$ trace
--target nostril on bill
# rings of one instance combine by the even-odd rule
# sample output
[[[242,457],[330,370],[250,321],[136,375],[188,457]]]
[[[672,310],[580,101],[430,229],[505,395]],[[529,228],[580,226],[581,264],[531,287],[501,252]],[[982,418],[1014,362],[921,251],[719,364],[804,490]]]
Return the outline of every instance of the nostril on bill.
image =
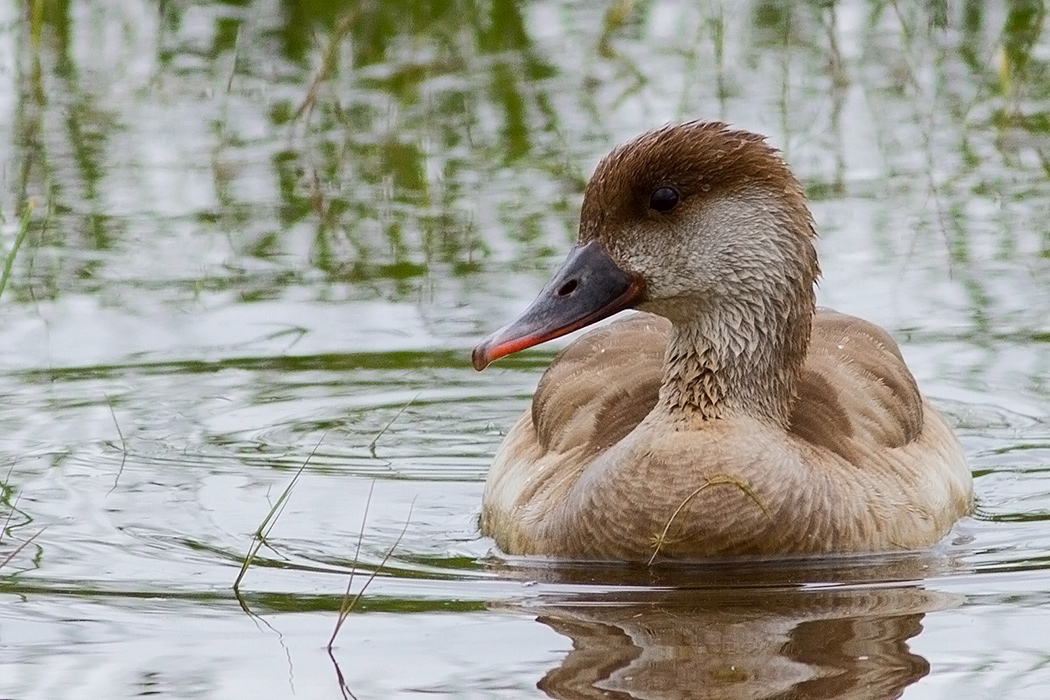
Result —
[[[573,291],[577,288],[578,284],[577,280],[573,279],[563,284],[557,291],[557,295],[562,297],[570,295]]]

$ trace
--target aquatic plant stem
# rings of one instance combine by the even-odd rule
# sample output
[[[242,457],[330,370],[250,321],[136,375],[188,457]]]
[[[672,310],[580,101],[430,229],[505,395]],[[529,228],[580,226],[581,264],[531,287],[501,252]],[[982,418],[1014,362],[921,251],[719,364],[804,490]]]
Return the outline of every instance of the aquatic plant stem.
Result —
[[[41,534],[46,530],[46,525],[39,530],[23,542],[2,561],[0,561],[0,569],[7,565],[10,561],[37,538]]]
[[[13,245],[12,249],[5,259],[2,274],[0,274],[0,295],[1,297],[11,274],[15,258],[18,251],[28,232],[31,219],[35,204],[32,200],[28,200],[20,218],[20,228]]]
[[[357,552],[351,570],[350,577],[334,630],[326,648],[331,652],[336,638],[343,624],[369,586],[386,564],[404,537],[410,524],[415,502],[413,497],[403,528],[393,543],[388,549],[380,563],[371,573],[360,590],[351,599],[350,592],[359,556],[364,527],[362,525],[362,532],[359,536]],[[371,498],[371,489],[368,497]]]
[[[308,464],[315,455],[327,434],[323,434],[272,507],[262,522],[258,527],[253,537],[253,541],[246,556],[238,575],[232,586],[233,590],[239,593],[239,585],[258,552],[265,543],[268,536],[287,503],[288,497]]]
[[[107,495],[112,494],[117,487],[121,476],[126,465],[127,455],[127,441],[122,431],[114,409],[112,398],[107,393],[106,401],[118,435],[120,439],[122,459],[116,475],[114,479],[114,482]]]
[[[330,39],[322,60],[321,66],[311,82],[306,95],[296,110],[292,118],[293,122],[297,121],[310,111],[316,102],[319,91],[322,83],[328,79],[334,67],[338,52],[338,44],[350,31],[360,12],[359,8],[355,9],[340,21]]]
[[[373,458],[378,458],[376,454],[376,448],[378,441],[399,417],[419,398],[420,393],[418,393],[404,405],[401,408],[375,436],[370,443],[368,448],[370,453]]]

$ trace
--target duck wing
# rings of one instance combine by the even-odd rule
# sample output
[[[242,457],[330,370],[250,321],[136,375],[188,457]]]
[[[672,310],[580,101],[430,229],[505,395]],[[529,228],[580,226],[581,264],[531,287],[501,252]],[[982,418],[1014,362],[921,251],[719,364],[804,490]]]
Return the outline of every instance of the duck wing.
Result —
[[[826,309],[819,309],[815,315],[810,346],[798,386],[798,397],[793,406],[790,422],[790,433],[810,443],[830,450],[856,464],[859,450],[901,447],[913,441],[921,434],[924,424],[923,400],[913,376],[907,367],[895,342],[886,331],[864,320]]]
[[[860,318],[822,308],[815,313],[809,351],[800,376],[789,428],[791,434],[854,462],[859,449],[902,447],[921,435],[924,423],[923,399],[894,339],[883,329]],[[664,318],[638,311],[585,334],[564,349],[549,366],[539,384],[532,405],[532,422],[541,451],[563,453],[583,446],[585,453],[599,453],[620,441],[644,419],[656,404],[662,378],[670,323]]]
[[[656,403],[661,382],[670,323],[663,318],[642,312],[637,312],[587,333],[565,348],[555,359],[543,375],[533,399],[532,420],[538,442],[544,453],[563,453],[582,447],[586,453],[598,453],[619,442],[644,419]]]

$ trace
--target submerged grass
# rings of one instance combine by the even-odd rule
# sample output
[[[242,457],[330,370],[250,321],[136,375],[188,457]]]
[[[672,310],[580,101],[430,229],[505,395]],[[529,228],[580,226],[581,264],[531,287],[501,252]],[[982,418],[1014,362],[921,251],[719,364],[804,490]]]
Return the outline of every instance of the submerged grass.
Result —
[[[359,591],[351,597],[351,591],[356,570],[356,564],[359,560],[364,531],[375,482],[373,480],[366,503],[361,530],[358,538],[354,561],[335,627],[327,645],[330,654],[336,638],[342,626],[372,582],[384,567],[403,538],[411,521],[415,500],[411,503],[405,522],[398,536],[393,543],[387,550],[378,566],[371,573]]]
[[[19,230],[11,250],[5,259],[2,274],[0,274],[0,295],[1,297],[5,288],[11,275],[14,263],[17,253],[27,235],[35,205],[33,201],[29,200],[24,208],[20,217],[20,223]]]
[[[327,644],[327,648],[330,654],[334,643],[342,626],[370,585],[386,565],[393,553],[400,544],[410,524],[415,503],[415,499],[411,502],[405,522],[398,536],[385,553],[379,564],[369,575],[361,589],[355,594],[351,594],[363,543],[364,532],[375,487],[375,479],[370,485],[346,590],[344,594],[334,630]],[[232,587],[235,593],[240,596],[239,586],[259,551],[267,543],[267,539],[288,501],[290,495],[306,467],[316,454],[324,439],[324,434],[297,471],[255,531],[252,543]],[[374,458],[377,441],[418,397],[418,395],[403,406],[372,440],[369,449]]]
[[[335,67],[339,52],[340,42],[352,31],[361,9],[355,9],[338,23],[325,49],[320,67],[311,82],[306,95],[296,110],[292,118],[293,122],[297,121],[310,112],[316,104],[321,86],[330,78]]]
[[[114,482],[108,493],[112,494],[117,487],[121,476],[126,465],[128,453],[128,443],[120,426],[114,407],[112,398],[106,394],[106,402],[110,412],[115,428],[120,440],[121,448],[121,462],[118,468],[116,476],[114,478]]]
[[[415,498],[411,504],[403,527],[398,536],[385,553],[380,563],[371,573],[359,591],[351,597],[351,592],[360,556],[364,533],[375,486],[375,479],[371,483],[362,518],[362,522],[356,545],[354,559],[336,623],[327,645],[328,652],[331,657],[334,643],[342,626],[372,582],[384,567],[403,538],[411,521]],[[376,435],[368,446],[373,459],[376,457],[376,446],[379,440],[393,424],[418,398],[419,393],[404,405]],[[336,663],[337,672],[344,694],[349,693],[349,689],[343,684],[342,675]]]
[[[413,498],[404,526],[396,539],[386,552],[380,563],[371,573],[359,591],[351,596],[353,581],[356,574],[369,509],[374,491],[375,479],[371,483],[362,518],[362,524],[357,541],[354,560],[335,626],[331,636],[326,646],[326,650],[335,669],[340,690],[344,700],[357,699],[349,687],[334,654],[334,643],[343,625],[372,582],[384,567],[396,548],[402,540],[410,523],[415,502]]]
[[[267,543],[267,538],[287,503],[289,496],[305,469],[317,452],[325,438],[323,434],[321,438],[316,444],[262,521],[254,534],[252,543],[232,587],[235,592],[239,594],[239,585],[258,552]]]
[[[0,569],[2,569],[8,564],[22,551],[27,547],[40,535],[46,530],[46,525],[37,531],[27,539],[21,543],[0,562]],[[0,529],[0,543],[3,542],[4,535],[8,533],[11,521],[16,509],[20,496],[19,494],[11,505],[6,516],[5,516],[3,525]],[[7,482],[9,482],[11,473],[13,469],[13,465],[8,471]]]
[[[373,458],[378,458],[376,452],[376,448],[379,440],[402,414],[419,398],[420,394],[418,393],[404,405],[401,408],[375,436],[370,443],[368,447],[370,454]]]
[[[1,296],[11,276],[15,259],[18,252],[28,233],[35,205],[33,201],[28,200],[20,216],[19,229],[11,250],[4,260],[2,273],[0,273],[0,296]],[[21,543],[0,562],[0,569],[10,563],[16,556],[33,542],[46,529],[46,525]],[[18,496],[16,496],[15,501],[10,507],[0,531],[0,543],[8,530],[17,504]],[[13,468],[13,463],[7,474],[6,483],[10,484],[10,478]]]
[[[46,529],[46,525],[36,532],[26,540],[20,544],[5,558],[0,563],[0,569],[7,565],[16,556],[37,538]]]
[[[371,584],[384,568],[405,535],[410,524],[416,499],[411,502],[405,522],[398,536],[386,551],[381,561],[370,573],[362,586],[356,593],[352,593],[354,580],[357,574],[369,512],[375,488],[374,478],[368,492],[348,581],[341,603],[334,628],[326,646],[326,650],[334,666],[340,690],[344,700],[356,699],[345,680],[334,654],[334,644],[342,627]],[[239,586],[259,551],[267,543],[267,539],[287,503],[291,493],[306,467],[317,452],[324,439],[323,435],[273,505],[255,531],[252,543],[232,587],[245,612],[254,617],[241,596]],[[369,450],[374,458],[377,441],[418,397],[418,395],[402,407],[374,438],[369,445]],[[271,626],[263,620],[263,625]]]

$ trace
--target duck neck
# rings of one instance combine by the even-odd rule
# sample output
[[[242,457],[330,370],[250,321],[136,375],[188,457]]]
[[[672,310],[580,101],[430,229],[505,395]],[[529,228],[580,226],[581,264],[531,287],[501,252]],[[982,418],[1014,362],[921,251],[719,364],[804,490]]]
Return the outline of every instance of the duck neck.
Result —
[[[668,346],[658,407],[675,422],[719,419],[734,415],[746,415],[787,427],[798,379],[808,346],[813,314],[813,298],[810,290],[808,302],[786,313],[769,312],[755,314],[753,309],[745,309],[751,313],[708,312],[674,324]]]

